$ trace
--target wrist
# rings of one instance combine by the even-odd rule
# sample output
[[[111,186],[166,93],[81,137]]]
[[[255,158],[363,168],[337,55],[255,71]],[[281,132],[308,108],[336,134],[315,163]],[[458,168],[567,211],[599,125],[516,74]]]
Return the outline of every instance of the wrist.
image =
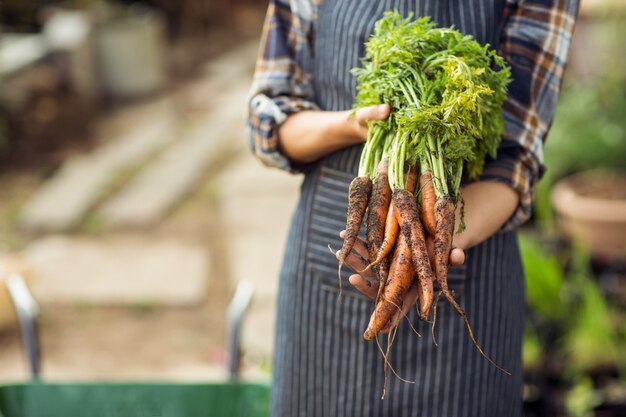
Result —
[[[519,202],[519,196],[513,188],[504,183],[489,181],[478,181],[461,188],[461,192],[464,202],[464,220],[466,227],[460,234],[455,233],[453,239],[453,246],[466,250],[486,240],[499,231],[514,212]],[[461,213],[461,204],[458,204],[456,215],[456,231],[460,223]]]

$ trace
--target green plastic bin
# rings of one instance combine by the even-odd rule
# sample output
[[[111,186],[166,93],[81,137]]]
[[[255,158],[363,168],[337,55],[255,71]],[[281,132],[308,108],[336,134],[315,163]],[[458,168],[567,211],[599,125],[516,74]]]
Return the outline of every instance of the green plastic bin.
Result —
[[[29,382],[21,384],[0,386],[0,417],[239,417],[268,417],[270,385],[243,383],[199,384],[143,383],[82,383],[78,384]]]
[[[237,383],[240,352],[239,345],[242,319],[252,297],[252,287],[244,282],[238,284],[235,294],[228,308],[227,318],[229,363],[228,368],[231,382],[198,384],[186,383],[51,383],[39,381],[40,367],[39,342],[37,319],[39,310],[22,277],[15,273],[9,277],[7,288],[15,306],[21,329],[25,352],[28,359],[33,380],[25,383],[0,385],[0,417],[267,417],[269,413],[270,384]]]

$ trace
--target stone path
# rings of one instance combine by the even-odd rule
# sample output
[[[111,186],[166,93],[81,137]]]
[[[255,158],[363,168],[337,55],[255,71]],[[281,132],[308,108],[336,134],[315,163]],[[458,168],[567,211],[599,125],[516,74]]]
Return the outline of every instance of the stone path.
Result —
[[[140,236],[123,236],[116,235],[98,238],[53,236],[44,238],[31,244],[22,255],[31,268],[36,279],[32,281],[32,291],[39,302],[46,305],[57,303],[93,305],[114,305],[161,306],[196,305],[204,300],[210,272],[210,261],[203,246],[183,242],[179,239],[168,239],[147,240]]]
[[[145,227],[154,224],[165,216],[173,206],[198,185],[206,169],[236,145],[243,145],[243,110],[253,68],[257,42],[247,42],[208,64],[205,69],[205,83],[192,85],[196,91],[187,91],[189,105],[202,101],[204,119],[198,122],[181,113],[175,95],[158,101],[159,106],[146,106],[145,113],[135,114],[131,127],[120,135],[104,138],[105,144],[94,152],[69,159],[54,177],[48,181],[32,198],[22,211],[21,222],[23,229],[30,231],[59,232],[75,229],[86,215],[102,200],[108,198],[100,212],[105,222],[113,226]],[[114,183],[126,175],[131,175],[131,180],[121,186]],[[148,159],[161,152],[154,162]],[[135,170],[140,172],[133,176]]]
[[[151,155],[174,140],[174,122],[168,105],[164,103],[161,107],[151,108],[146,117],[139,119],[123,134],[110,140],[103,146],[92,153],[69,159],[54,177],[45,183],[22,210],[20,223],[24,229],[30,231],[66,231],[76,227],[107,191],[107,187],[112,184],[120,173],[137,167]]]
[[[102,145],[91,153],[68,160],[67,164],[34,195],[20,215],[22,229],[41,233],[24,251],[24,256],[34,269],[32,289],[45,311],[43,330],[45,358],[44,376],[55,379],[130,378],[192,380],[224,376],[215,347],[223,345],[226,306],[238,281],[247,280],[254,286],[253,303],[245,319],[242,345],[246,375],[266,376],[272,352],[277,280],[287,232],[301,178],[262,166],[245,148],[243,110],[258,45],[256,41],[239,46],[203,68],[203,77],[179,88],[173,95],[123,111],[100,126]],[[0,333],[0,365],[6,378],[22,378],[24,369],[18,340],[7,351]],[[99,224],[96,234],[77,228],[88,214]]]
[[[233,103],[244,103],[248,87],[236,86],[222,95],[224,103],[230,103],[229,106],[216,105],[215,111],[199,125],[187,130],[184,135],[175,144],[165,151],[152,163],[128,183],[122,191],[107,201],[100,212],[102,218],[106,224],[117,228],[124,227],[147,227],[155,224],[160,220],[180,201],[200,184],[207,169],[235,150],[243,147],[242,132],[244,124],[242,112],[234,112]],[[232,126],[242,127],[237,132]]]

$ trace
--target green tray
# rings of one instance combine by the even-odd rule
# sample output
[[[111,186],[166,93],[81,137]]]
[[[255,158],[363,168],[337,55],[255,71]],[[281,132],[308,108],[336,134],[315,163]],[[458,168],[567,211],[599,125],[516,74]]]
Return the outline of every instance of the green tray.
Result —
[[[204,384],[132,383],[86,383],[77,384],[28,382],[20,384],[0,386],[0,417],[239,417],[268,417],[270,385],[238,383]]]

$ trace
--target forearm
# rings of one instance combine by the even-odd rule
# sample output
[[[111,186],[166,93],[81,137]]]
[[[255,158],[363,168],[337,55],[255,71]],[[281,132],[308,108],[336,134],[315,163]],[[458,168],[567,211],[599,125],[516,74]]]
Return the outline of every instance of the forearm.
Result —
[[[331,153],[349,146],[366,142],[368,129],[367,125],[368,121],[385,119],[389,113],[389,106],[385,105],[360,108],[352,118],[351,111],[320,111],[312,110],[302,111],[291,115],[280,125],[278,133],[279,146],[283,154],[293,162],[302,163],[309,163]]]
[[[279,145],[282,151],[290,160],[300,163],[312,162],[328,154],[353,144],[364,142],[357,134],[355,120],[349,118],[350,111],[337,112],[317,111],[311,111],[303,111],[292,115],[279,127]]]
[[[519,195],[512,187],[502,182],[488,181],[480,181],[469,184],[461,189],[464,202],[464,219],[466,227],[462,234],[454,234],[453,246],[463,249],[468,249],[486,240],[498,231],[506,222],[518,207],[519,201]],[[460,217],[460,204],[457,210],[457,227]]]

